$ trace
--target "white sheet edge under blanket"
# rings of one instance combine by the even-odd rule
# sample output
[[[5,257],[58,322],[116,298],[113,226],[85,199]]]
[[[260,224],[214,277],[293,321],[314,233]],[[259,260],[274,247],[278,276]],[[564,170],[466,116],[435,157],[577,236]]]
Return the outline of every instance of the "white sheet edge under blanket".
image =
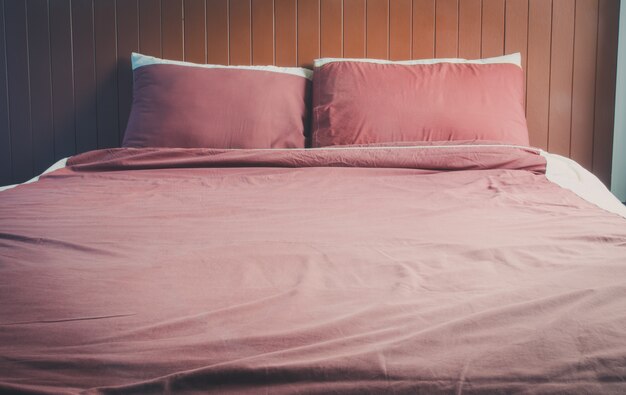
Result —
[[[619,201],[606,187],[597,177],[573,160],[556,154],[552,154],[542,150],[537,149],[541,156],[545,158],[547,163],[546,168],[546,175],[547,179],[563,188],[570,190],[580,197],[593,204],[607,211],[621,216],[626,219],[626,206]],[[51,166],[40,175],[29,180],[21,184],[17,184],[0,187],[0,192],[22,185],[37,182],[41,176],[51,172],[65,167],[68,158],[63,158]],[[414,147],[404,146],[403,148],[434,148],[437,146],[422,146]],[[369,147],[365,149],[382,149],[390,147]],[[459,145],[453,147],[464,147],[471,148],[473,145]],[[333,147],[332,149],[343,149],[340,147]],[[519,148],[529,149],[527,147],[519,146]],[[344,147],[351,149],[354,147]]]
[[[626,206],[619,201],[597,177],[573,160],[559,155],[553,154],[540,150],[540,154],[547,160],[546,175],[548,180],[566,189],[570,190],[582,198],[596,205],[605,210],[616,214],[626,218]]]
[[[46,174],[51,172],[65,167],[67,162],[68,158],[63,158],[58,161],[51,166],[38,176],[35,177],[23,183],[4,186],[0,186],[0,192],[6,190],[11,189],[17,186],[22,185],[33,183],[39,180],[40,177]]]

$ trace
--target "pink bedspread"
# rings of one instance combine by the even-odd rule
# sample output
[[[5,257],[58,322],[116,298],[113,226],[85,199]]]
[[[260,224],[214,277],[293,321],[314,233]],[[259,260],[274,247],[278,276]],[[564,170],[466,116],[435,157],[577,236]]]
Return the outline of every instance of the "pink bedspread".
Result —
[[[626,219],[602,210],[545,179],[545,160],[532,150],[508,147],[435,146],[278,151],[231,151],[163,149],[118,149],[92,152],[71,158],[67,168],[51,173],[35,183],[0,192],[0,391],[138,393],[184,392],[291,393],[626,393]]]

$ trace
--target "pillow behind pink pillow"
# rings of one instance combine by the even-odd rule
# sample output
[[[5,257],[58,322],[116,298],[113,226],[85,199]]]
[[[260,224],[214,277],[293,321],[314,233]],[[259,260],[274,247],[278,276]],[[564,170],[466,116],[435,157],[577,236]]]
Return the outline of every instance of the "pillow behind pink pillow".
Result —
[[[304,148],[308,121],[308,105],[311,86],[311,71],[299,68],[286,68],[270,66],[233,66],[201,65],[190,63],[164,60],[134,53],[132,57],[134,74],[133,103],[123,143],[124,147],[222,148]]]
[[[524,75],[520,65],[520,54],[514,54],[497,58],[469,61],[458,59],[444,59],[398,62],[363,59],[316,59],[314,76],[312,145],[316,147],[339,145],[410,141],[487,140],[519,145],[529,145],[524,106]]]

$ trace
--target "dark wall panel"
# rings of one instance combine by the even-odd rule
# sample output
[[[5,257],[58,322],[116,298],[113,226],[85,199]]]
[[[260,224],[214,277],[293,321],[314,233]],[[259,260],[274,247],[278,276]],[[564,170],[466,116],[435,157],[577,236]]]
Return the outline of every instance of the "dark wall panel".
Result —
[[[55,158],[52,109],[52,90],[51,67],[50,34],[48,7],[46,0],[27,0],[28,30],[29,47],[28,45],[29,65],[31,112],[31,119],[33,143],[32,147],[33,159],[33,171],[38,174],[44,171]]]
[[[0,185],[4,185],[12,183],[14,179],[12,172],[12,166],[11,137],[9,121],[8,96],[8,90],[6,52],[6,40],[4,0],[0,0],[0,34],[2,34],[0,41]]]
[[[120,146],[132,103],[132,73],[129,56],[135,51],[171,59],[222,64],[274,64],[282,66],[311,66],[315,57],[368,57],[398,60],[439,57],[479,58],[520,51],[526,78],[526,110],[532,145],[573,157],[608,183],[610,176],[614,110],[619,1],[613,0],[0,0],[0,184],[26,181],[61,157],[94,149]]]
[[[30,116],[30,101],[29,64],[27,40],[26,2],[18,0],[5,0],[4,4],[5,18],[6,66],[8,77],[8,113],[11,145],[12,173],[14,180],[27,180],[33,176],[32,135]]]

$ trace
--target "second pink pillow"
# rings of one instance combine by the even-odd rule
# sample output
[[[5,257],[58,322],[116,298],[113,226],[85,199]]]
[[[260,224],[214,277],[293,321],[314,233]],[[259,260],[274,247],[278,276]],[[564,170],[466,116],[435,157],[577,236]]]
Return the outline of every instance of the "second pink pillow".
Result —
[[[477,61],[451,60],[412,62],[395,62],[364,60],[317,59],[314,80],[312,145],[316,147],[339,145],[407,141],[488,140],[519,145],[529,145],[524,106],[524,75],[519,63],[519,54]]]

